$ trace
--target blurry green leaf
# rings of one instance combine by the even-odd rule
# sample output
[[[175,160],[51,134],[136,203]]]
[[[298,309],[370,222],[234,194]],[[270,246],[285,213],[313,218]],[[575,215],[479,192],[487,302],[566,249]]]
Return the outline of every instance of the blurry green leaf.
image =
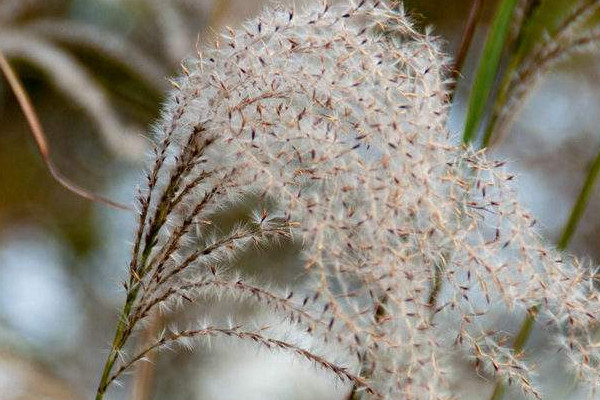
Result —
[[[493,104],[492,113],[485,129],[482,142],[482,147],[487,147],[490,145],[491,137],[496,128],[497,123],[501,110],[505,106],[509,96],[509,91],[513,74],[517,70],[528,53],[532,51],[534,45],[539,39],[540,32],[538,32],[540,21],[544,19],[539,16],[543,14],[544,5],[547,3],[542,0],[533,0],[525,11],[525,15],[514,43],[511,50],[510,60],[506,69],[503,75],[502,80]]]
[[[463,135],[463,143],[468,143],[472,141],[480,125],[484,115],[486,105],[494,84],[497,75],[502,54],[508,34],[515,8],[519,0],[503,0],[500,4],[495,16],[493,23],[485,44],[469,100],[465,129]]]
[[[556,31],[557,27],[573,12],[574,7],[590,2],[590,0],[581,1],[567,0],[538,0],[540,4],[535,14],[529,19],[525,34],[523,35],[522,52],[526,53],[530,52],[533,48],[543,40],[543,37],[549,33],[551,34]]]

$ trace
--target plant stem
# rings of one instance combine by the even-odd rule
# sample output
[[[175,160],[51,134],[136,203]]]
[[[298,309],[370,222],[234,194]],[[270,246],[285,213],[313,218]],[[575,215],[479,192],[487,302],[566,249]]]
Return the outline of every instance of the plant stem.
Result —
[[[512,78],[512,74],[515,70],[518,64],[518,60],[512,59],[504,75],[492,109],[491,115],[484,131],[482,142],[482,148],[486,148],[490,146],[493,133],[496,129],[498,120],[502,109],[506,103],[508,96],[509,89]]]
[[[533,329],[539,307],[538,306],[534,306],[527,310],[528,314],[522,324],[513,344],[513,349],[516,356],[520,355],[522,353],[523,349],[529,338]],[[504,396],[506,389],[505,385],[501,382],[497,381],[490,399],[493,400],[501,400]]]
[[[145,274],[149,257],[155,245],[159,230],[163,223],[163,219],[159,218],[150,228],[141,257],[137,277],[132,274],[130,276],[127,295],[123,309],[121,313],[109,355],[108,355],[98,387],[95,400],[102,400],[108,386],[113,368],[119,354],[129,337],[130,331],[128,326],[129,320],[133,305],[138,296],[141,285],[140,280]],[[166,206],[162,206],[157,212],[157,215],[162,216],[162,209]],[[137,253],[134,257],[138,257]]]
[[[451,72],[453,80],[449,87],[449,100],[451,103],[455,93],[457,83],[459,78],[470,47],[474,36],[475,29],[479,22],[480,21],[481,11],[484,0],[473,0],[467,21],[463,31],[461,41],[454,65]]]
[[[504,396],[506,390],[504,385],[501,383],[496,383],[494,390],[490,399],[493,400],[501,400]]]
[[[528,310],[528,314],[523,323],[521,327],[519,332],[515,338],[513,345],[514,352],[518,355],[522,352],[525,345],[532,331],[534,325],[538,310],[538,306],[533,306]]]
[[[600,172],[600,148],[588,172],[586,179],[573,208],[572,209],[568,222],[564,228],[557,245],[560,250],[563,250],[567,248],[576,230],[577,226],[581,219],[593,190],[596,181]]]
[[[499,69],[499,65],[508,35],[514,12],[518,2],[517,0],[503,0],[498,7],[492,26],[488,35],[486,41],[477,71],[469,100],[468,109],[463,136],[463,143],[469,143],[474,140],[483,118],[488,101]]]
[[[13,93],[16,98],[28,124],[44,163],[53,178],[62,186],[76,195],[95,202],[99,202],[120,210],[131,211],[129,207],[96,194],[76,184],[67,178],[60,172],[51,159],[50,147],[41,123],[29,96],[15,72],[0,49],[0,71],[5,77]]]
[[[111,349],[106,361],[100,381],[98,385],[97,392],[95,400],[102,400],[107,388],[111,376],[110,375],[118,356],[119,351],[122,349],[128,337],[126,334],[129,316],[133,303],[137,297],[139,290],[139,286],[137,286],[128,293],[124,308],[119,318],[119,322],[116,330]]]

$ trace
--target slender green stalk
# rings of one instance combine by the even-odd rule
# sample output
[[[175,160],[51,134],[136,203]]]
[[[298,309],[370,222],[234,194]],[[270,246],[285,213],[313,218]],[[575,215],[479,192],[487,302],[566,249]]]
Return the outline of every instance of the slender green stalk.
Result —
[[[488,101],[494,85],[498,73],[501,57],[504,50],[513,16],[518,0],[503,0],[499,6],[485,44],[469,100],[465,128],[462,139],[463,143],[469,143],[474,140],[478,129],[484,117],[486,105]]]
[[[97,390],[95,400],[102,400],[110,382],[111,374],[118,357],[119,352],[123,349],[131,332],[129,324],[130,315],[135,301],[137,300],[141,285],[140,281],[147,272],[147,266],[152,249],[155,247],[159,232],[166,219],[166,213],[167,205],[162,202],[157,212],[154,224],[150,227],[141,256],[140,262],[136,272],[130,275],[127,295],[123,309],[121,313],[111,348],[104,367],[103,372]],[[170,193],[170,186],[165,193]],[[137,253],[134,257],[138,257]]]
[[[497,383],[494,388],[494,390],[491,397],[489,398],[492,400],[502,400],[506,391],[505,385],[501,384],[502,383]]]
[[[516,70],[515,69],[512,62],[510,67],[509,65],[507,72],[504,76],[497,96],[495,100],[491,115],[484,132],[482,142],[482,147],[486,148],[490,146],[492,136],[496,129],[497,124],[502,108],[506,102],[511,79],[512,71]]]
[[[590,197],[597,179],[600,172],[600,148],[589,170],[588,174],[570,215],[568,222],[564,228],[557,245],[558,248],[562,250],[567,248],[576,230],[577,226],[580,221]]]
[[[529,338],[534,327],[537,314],[538,310],[538,306],[533,306],[528,310],[528,314],[523,322],[519,331],[515,339],[513,344],[513,348],[514,352],[517,356],[522,353],[523,349]],[[501,400],[504,396],[506,389],[505,385],[501,382],[498,381],[495,386],[494,390],[490,399],[493,400]]]
[[[134,298],[128,295],[127,301],[119,319],[119,323],[115,333],[112,346],[106,362],[103,371],[98,387],[95,400],[102,400],[107,388],[109,380],[110,380],[111,372],[118,357],[119,352],[122,348],[126,340],[126,336],[125,333],[127,329],[128,318]]]
[[[528,310],[528,314],[523,323],[521,327],[519,332],[515,338],[513,345],[514,352],[518,355],[522,352],[525,345],[532,331],[533,327],[535,323],[535,319],[538,311],[538,306],[534,306]]]

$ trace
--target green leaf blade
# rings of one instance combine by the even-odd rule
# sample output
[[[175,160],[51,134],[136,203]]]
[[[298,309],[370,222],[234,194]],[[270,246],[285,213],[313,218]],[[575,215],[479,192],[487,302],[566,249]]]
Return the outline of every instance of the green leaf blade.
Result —
[[[469,143],[473,141],[484,116],[487,102],[492,91],[495,80],[499,69],[499,65],[508,35],[513,16],[518,0],[503,0],[499,6],[490,31],[487,37],[469,100],[468,108],[463,136],[463,143]]]
[[[600,149],[591,165],[582,188],[572,209],[567,223],[563,230],[557,245],[558,250],[566,250],[586,209],[589,199],[593,192],[593,189],[600,173]]]

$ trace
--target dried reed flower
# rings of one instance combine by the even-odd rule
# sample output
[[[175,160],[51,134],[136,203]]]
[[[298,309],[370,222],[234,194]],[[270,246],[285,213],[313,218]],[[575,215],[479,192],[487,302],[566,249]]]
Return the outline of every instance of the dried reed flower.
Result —
[[[110,383],[153,350],[192,338],[226,336],[297,354],[354,385],[352,397],[396,399],[449,399],[463,396],[454,366],[457,359],[466,359],[481,376],[495,376],[527,394],[542,397],[535,376],[536,365],[512,344],[515,333],[497,322],[503,313],[521,316],[536,312],[536,326],[576,373],[579,382],[592,390],[599,380],[596,322],[600,304],[590,270],[553,250],[534,233],[534,219],[519,206],[502,163],[486,161],[484,155],[457,147],[445,128],[447,94],[443,72],[447,61],[433,37],[416,32],[405,15],[378,1],[362,1],[333,6],[318,4],[300,13],[279,7],[267,12],[238,30],[229,30],[214,47],[187,61],[156,131],[163,139],[156,149],[145,192],[140,194],[140,219],[126,288],[127,298],[96,397],[101,400]],[[326,347],[334,344],[343,361],[331,361],[319,351],[280,338],[273,329],[206,325],[167,333],[129,357],[122,355],[135,330],[155,309],[167,310],[210,293],[252,299],[318,339]],[[248,246],[290,236],[303,244],[302,261],[310,280],[301,289],[286,293],[249,283],[227,272],[228,263]],[[210,216],[252,196],[259,203],[253,221],[213,237]]]

